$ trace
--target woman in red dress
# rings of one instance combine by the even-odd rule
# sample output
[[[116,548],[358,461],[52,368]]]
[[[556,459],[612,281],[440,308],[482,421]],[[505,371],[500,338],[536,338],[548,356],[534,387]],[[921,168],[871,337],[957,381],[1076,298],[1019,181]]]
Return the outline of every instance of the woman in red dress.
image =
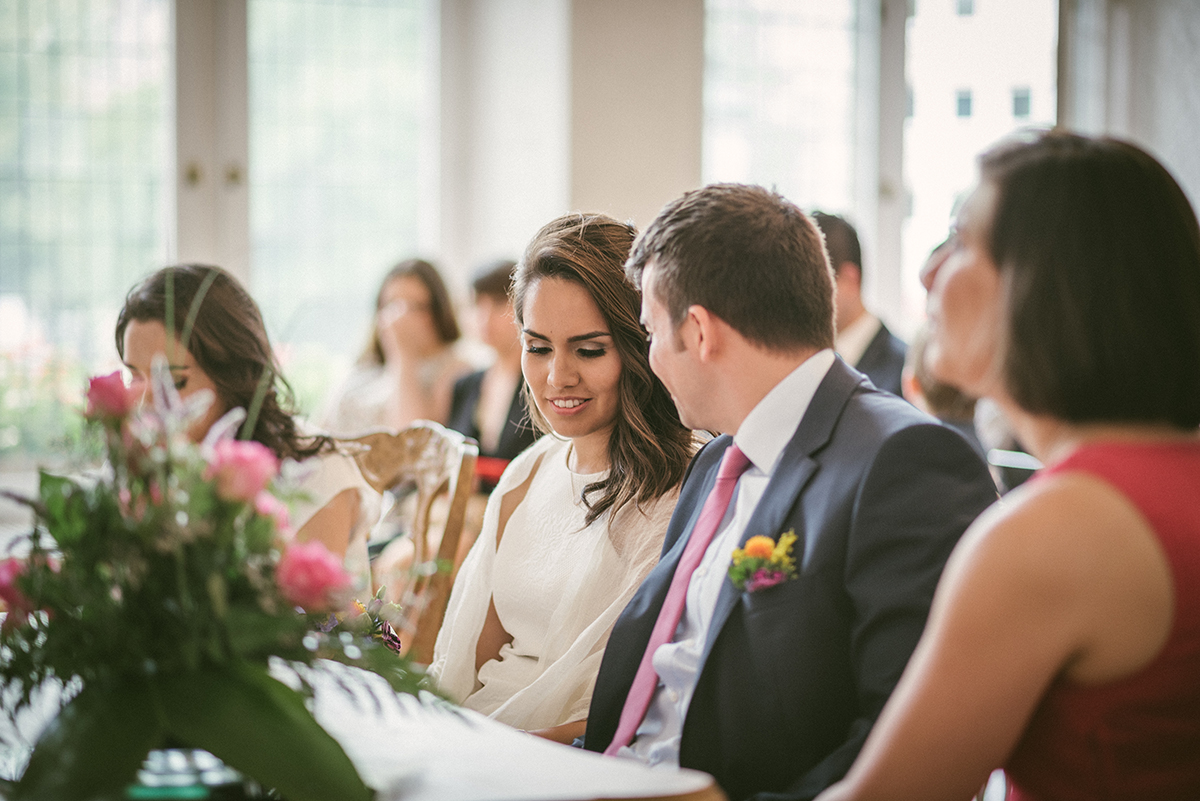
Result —
[[[1150,155],[1127,143],[1051,132],[998,147],[981,157],[981,181],[959,214],[952,255],[928,275],[933,372],[972,395],[993,397],[1046,470],[983,515],[968,531],[945,569],[923,638],[852,770],[821,799],[967,799],[981,786],[992,769],[1004,765],[1016,797],[1032,799],[1200,799],[1200,232],[1194,212],[1176,182]]]

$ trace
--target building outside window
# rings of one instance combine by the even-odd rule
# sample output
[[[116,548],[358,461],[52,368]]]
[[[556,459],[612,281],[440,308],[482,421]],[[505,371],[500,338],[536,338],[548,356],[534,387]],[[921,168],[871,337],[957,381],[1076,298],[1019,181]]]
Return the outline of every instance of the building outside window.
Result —
[[[1021,119],[1028,119],[1031,113],[1031,90],[1027,87],[1020,87],[1012,89],[1012,113],[1014,118]]]
[[[973,97],[970,89],[961,89],[956,92],[956,116],[960,118],[969,118],[972,114],[972,105]]]
[[[946,237],[958,205],[976,180],[978,154],[1016,129],[1031,126],[1052,126],[1056,119],[1056,58],[1058,9],[1056,0],[1013,0],[975,4],[973,17],[964,20],[953,3],[922,0],[908,23],[906,72],[915,97],[914,114],[905,122],[904,177],[913,205],[902,231],[904,304],[910,325],[924,317],[925,293],[918,280],[918,271],[931,250]],[[1020,114],[1018,91],[1024,90],[1026,114]],[[960,93],[965,87],[970,87],[967,104]]]
[[[958,16],[970,16],[975,14],[975,7],[974,0],[956,0],[956,12]]]

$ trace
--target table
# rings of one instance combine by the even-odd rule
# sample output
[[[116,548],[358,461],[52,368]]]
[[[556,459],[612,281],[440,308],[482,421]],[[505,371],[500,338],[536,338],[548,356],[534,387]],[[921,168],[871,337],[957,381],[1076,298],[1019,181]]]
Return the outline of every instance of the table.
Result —
[[[631,760],[609,757],[550,742],[515,730],[477,714],[436,701],[392,694],[383,681],[369,675],[351,694],[340,688],[314,681],[317,690],[314,711],[318,721],[338,740],[368,784],[378,789],[378,801],[588,801],[592,799],[646,799],[678,801],[724,801],[725,796],[706,773],[683,769],[652,769]]]
[[[366,783],[377,790],[377,801],[593,801],[597,799],[627,799],[641,801],[725,801],[725,796],[707,774],[692,770],[652,769],[634,761],[604,756],[544,740],[433,698],[396,695],[379,676],[328,662],[307,675],[315,689],[313,709],[316,719],[341,745]],[[0,774],[13,779],[23,766],[33,742],[60,706],[60,687],[52,684],[37,693],[34,705],[15,720],[0,720]],[[271,671],[280,680],[297,687],[297,675],[280,662]]]

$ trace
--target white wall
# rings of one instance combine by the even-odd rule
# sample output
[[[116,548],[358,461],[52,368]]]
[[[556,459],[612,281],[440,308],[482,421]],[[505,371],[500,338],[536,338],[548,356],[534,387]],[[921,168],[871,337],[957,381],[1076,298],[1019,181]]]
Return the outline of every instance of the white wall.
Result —
[[[701,139],[703,123],[704,13],[703,0],[577,0],[572,5],[570,171],[570,201],[572,209],[605,212],[621,219],[631,219],[641,228],[650,222],[664,204],[701,182]]]

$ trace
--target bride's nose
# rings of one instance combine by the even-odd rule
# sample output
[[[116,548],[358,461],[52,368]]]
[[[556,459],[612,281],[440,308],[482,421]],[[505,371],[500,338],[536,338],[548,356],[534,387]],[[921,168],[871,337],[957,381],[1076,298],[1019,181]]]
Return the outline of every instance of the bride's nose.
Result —
[[[557,388],[565,388],[578,384],[579,374],[570,355],[557,352],[551,357],[547,379],[550,386]]]

